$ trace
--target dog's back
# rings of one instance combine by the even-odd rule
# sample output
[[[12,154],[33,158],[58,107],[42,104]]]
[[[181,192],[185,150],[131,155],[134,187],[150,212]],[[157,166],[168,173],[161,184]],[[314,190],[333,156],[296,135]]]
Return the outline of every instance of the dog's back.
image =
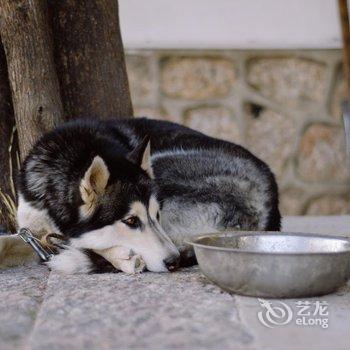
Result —
[[[225,229],[268,230],[274,231],[280,229],[280,214],[278,208],[278,191],[275,179],[268,166],[245,149],[238,145],[209,137],[193,130],[173,123],[144,119],[132,119],[118,124],[118,131],[131,130],[138,137],[148,134],[151,138],[151,154],[152,166],[157,183],[160,189],[160,199],[163,204],[162,211],[162,225],[171,238],[178,243],[185,237],[194,233],[213,232]]]

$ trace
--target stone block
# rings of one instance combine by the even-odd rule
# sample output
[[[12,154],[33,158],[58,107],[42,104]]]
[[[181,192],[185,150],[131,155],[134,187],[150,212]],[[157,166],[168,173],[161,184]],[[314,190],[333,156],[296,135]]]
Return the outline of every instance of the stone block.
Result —
[[[237,122],[232,115],[231,110],[223,106],[199,106],[201,107],[192,108],[186,111],[184,117],[184,124],[189,127],[204,133],[204,134],[236,143],[241,143],[242,136]]]
[[[157,87],[157,80],[152,71],[151,64],[151,56],[130,55],[126,55],[126,64],[129,82],[129,85],[133,104],[138,105],[147,102],[153,102],[155,94]]]
[[[231,60],[219,57],[170,57],[163,60],[161,70],[161,88],[163,93],[169,97],[174,98],[196,100],[222,98],[226,97],[230,94],[236,79],[234,64]]]
[[[304,133],[299,144],[298,163],[298,172],[303,179],[310,181],[337,180],[344,180],[349,178],[350,174],[350,170],[349,157],[346,155],[344,129],[340,127],[333,126],[321,123],[314,123],[307,128]]]
[[[302,214],[303,204],[303,199],[304,193],[301,189],[293,188],[288,188],[280,192],[280,205],[279,205],[282,216],[289,215],[300,215]]]
[[[330,106],[330,112],[332,117],[336,120],[341,120],[342,116],[341,104],[347,97],[347,89],[345,80],[342,72],[340,71],[337,76],[332,92]]]
[[[307,215],[333,215],[350,214],[350,195],[337,195],[327,194],[311,200],[307,207],[306,212]]]
[[[155,107],[142,107],[134,106],[134,113],[135,117],[146,117],[150,119],[163,119],[163,114],[159,108]]]
[[[283,57],[273,57],[261,58],[253,58],[248,61],[247,74],[247,82],[264,96],[282,104],[287,107],[303,107],[308,104],[313,103],[319,103],[323,101],[325,97],[326,83],[326,73],[327,67],[322,63],[308,59],[303,58]]]
[[[293,150],[294,141],[296,137],[296,131],[294,119],[268,109],[263,109],[259,115],[247,114],[247,145],[249,150],[267,163],[278,178],[281,178],[283,173],[284,167]]]

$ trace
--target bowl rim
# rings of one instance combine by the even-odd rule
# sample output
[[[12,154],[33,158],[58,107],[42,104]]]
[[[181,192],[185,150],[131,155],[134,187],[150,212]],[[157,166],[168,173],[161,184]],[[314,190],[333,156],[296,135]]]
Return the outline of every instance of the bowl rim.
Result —
[[[237,253],[242,253],[266,255],[298,256],[317,255],[327,255],[346,254],[350,253],[350,237],[329,235],[310,233],[294,232],[272,231],[236,231],[228,230],[218,233],[206,234],[198,235],[190,239],[188,239],[184,242],[195,247],[212,250],[216,250]],[[253,250],[246,250],[242,249],[209,245],[198,243],[195,241],[209,237],[229,237],[258,236],[279,236],[281,235],[288,236],[326,239],[339,240],[349,243],[349,247],[346,247],[345,250],[337,251],[322,251],[288,252],[272,252]]]

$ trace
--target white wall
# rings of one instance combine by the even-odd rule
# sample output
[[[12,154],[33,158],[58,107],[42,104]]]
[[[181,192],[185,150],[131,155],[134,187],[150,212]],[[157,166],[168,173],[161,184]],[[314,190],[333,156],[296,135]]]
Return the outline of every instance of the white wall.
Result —
[[[269,48],[340,48],[341,41],[336,0],[119,0],[121,27],[124,43],[127,48],[218,48]]]

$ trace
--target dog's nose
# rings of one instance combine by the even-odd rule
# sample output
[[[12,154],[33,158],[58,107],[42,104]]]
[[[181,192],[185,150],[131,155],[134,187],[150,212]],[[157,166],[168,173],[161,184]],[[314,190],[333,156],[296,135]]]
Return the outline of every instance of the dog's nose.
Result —
[[[170,256],[170,257],[163,260],[164,263],[167,268],[170,272],[174,271],[178,268],[180,260],[179,256],[177,256],[173,255],[175,256]]]

